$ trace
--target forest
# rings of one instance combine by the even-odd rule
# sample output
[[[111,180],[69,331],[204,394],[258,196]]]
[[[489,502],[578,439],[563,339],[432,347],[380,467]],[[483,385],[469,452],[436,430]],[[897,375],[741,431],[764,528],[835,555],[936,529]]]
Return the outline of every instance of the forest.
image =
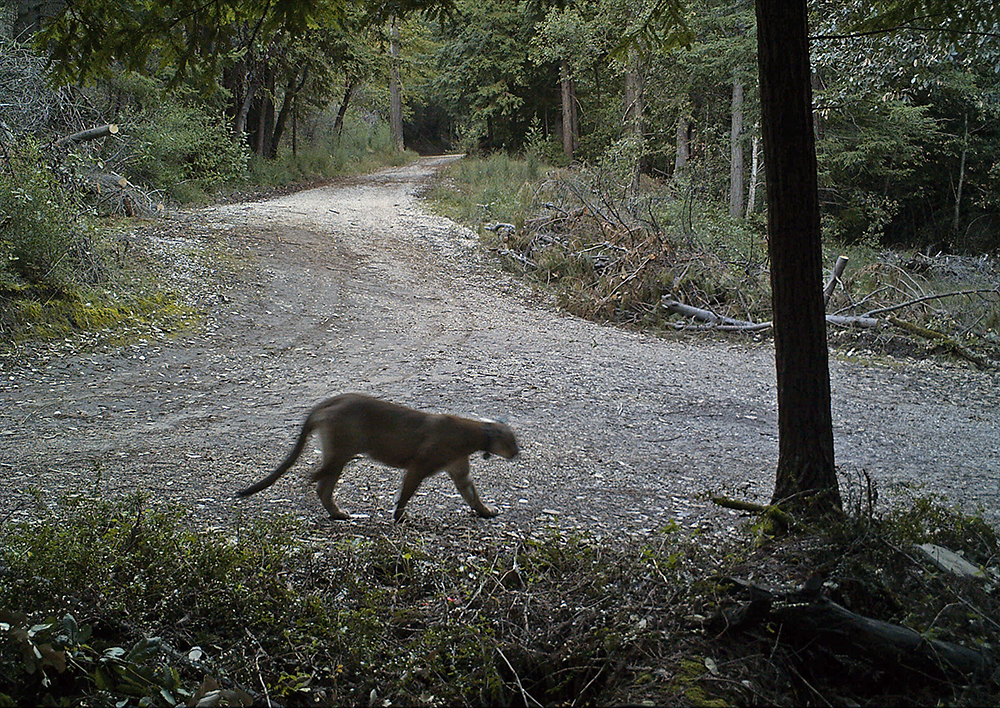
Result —
[[[431,207],[476,231],[482,250],[534,292],[578,316],[660,336],[773,347],[777,366],[779,465],[773,500],[764,506],[713,494],[710,503],[749,515],[736,538],[708,538],[674,524],[619,544],[550,526],[491,534],[429,521],[388,529],[376,523],[335,539],[294,517],[193,529],[183,507],[160,504],[152,492],[111,499],[79,492],[55,500],[34,489],[32,517],[0,517],[0,704],[185,705],[925,704],[997,702],[997,532],[973,510],[952,508],[945,497],[913,491],[901,506],[887,507],[864,469],[848,485],[834,465],[828,356],[892,368],[928,360],[992,376],[1000,364],[1000,19],[992,6],[943,0],[819,0],[809,3],[679,0],[9,0],[0,7],[0,368],[10,401],[37,361],[179,337],[205,326],[205,307],[163,275],[175,265],[151,244],[183,240],[181,224],[202,206],[262,199],[443,153],[463,153],[420,194]],[[237,277],[247,253],[220,240],[199,266],[205,282]]]
[[[143,96],[167,86],[188,110],[217,111],[248,152],[270,159],[314,140],[319,114],[332,113],[332,132],[339,134],[348,113],[401,122],[395,139],[416,151],[535,152],[553,165],[589,163],[628,153],[641,174],[664,180],[684,178],[686,187],[736,217],[749,219],[763,210],[755,20],[752,3],[692,2],[685,5],[683,31],[665,15],[678,9],[668,2],[576,1],[360,3],[207,3],[196,12],[183,12],[181,2],[136,3],[133,12],[99,0],[74,0],[52,23],[41,20],[61,3],[21,2],[11,31],[39,25],[37,39],[53,59],[49,67],[59,82],[104,82],[106,105],[92,104],[108,122],[124,123],[143,109]],[[819,1],[810,6],[814,103],[824,232],[829,239],[960,253],[989,253],[1000,245],[997,160],[998,54],[995,37],[987,32],[950,35],[939,27],[908,26],[890,32],[858,31],[869,5]],[[36,133],[66,130],[20,102],[22,114],[4,109],[8,130],[30,127]]]

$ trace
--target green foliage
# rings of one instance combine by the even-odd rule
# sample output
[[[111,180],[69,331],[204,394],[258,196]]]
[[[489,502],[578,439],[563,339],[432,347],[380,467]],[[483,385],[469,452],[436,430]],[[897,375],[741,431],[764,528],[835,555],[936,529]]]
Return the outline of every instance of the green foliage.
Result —
[[[332,136],[300,149],[294,153],[290,148],[283,149],[275,159],[268,159],[252,156],[249,162],[248,180],[254,185],[275,186],[302,183],[338,176],[366,173],[385,166],[400,166],[413,161],[417,156],[411,151],[397,152],[392,142],[389,127],[385,122],[371,123],[348,114],[342,136],[338,138]]]
[[[880,242],[885,228],[895,218],[902,192],[886,185],[914,184],[914,175],[921,165],[927,145],[939,135],[936,123],[928,114],[927,107],[913,106],[901,101],[884,101],[854,111],[846,106],[841,107],[840,121],[829,118],[817,149],[820,166],[821,192],[827,196],[825,207],[830,215],[827,236],[846,243],[862,242],[877,246]]]
[[[967,37],[932,31],[934,24],[958,21],[953,17],[927,17],[924,31],[908,29],[845,37],[845,33],[874,15],[869,5],[829,2],[818,9],[816,33],[825,38],[815,43],[813,62],[817,75],[818,136],[817,147],[825,215],[834,237],[874,244],[942,248],[961,253],[982,253],[1000,245],[1000,235],[990,173],[1000,157],[996,116],[1000,115],[996,69],[1000,56],[996,40],[982,38],[971,48]],[[964,23],[977,13],[962,13]]]
[[[790,702],[811,648],[789,654],[785,633],[768,622],[755,627],[747,614],[736,614],[719,578],[740,577],[784,589],[799,584],[803,568],[822,568],[831,598],[873,618],[906,624],[951,641],[994,642],[997,635],[995,592],[988,583],[957,581],[918,562],[909,547],[929,541],[945,545],[984,567],[996,567],[1000,546],[994,529],[930,496],[902,503],[880,516],[871,502],[863,511],[806,538],[790,537],[750,552],[740,534],[687,536],[674,523],[662,532],[614,542],[579,529],[538,529],[529,533],[455,535],[453,527],[363,524],[347,535],[308,530],[289,517],[270,517],[224,529],[198,530],[180,508],[157,509],[141,494],[109,501],[76,494],[0,526],[0,705],[194,705],[212,691],[223,703],[248,705],[263,683],[269,696],[287,705],[356,704],[505,705],[513,703],[672,704],[680,700],[706,705],[742,703],[753,697],[768,703]],[[820,691],[831,685],[858,702],[884,702],[897,689],[856,666],[848,687],[838,660],[811,665],[810,682]],[[903,695],[956,704],[959,693],[973,691],[974,703],[995,703],[995,686],[951,686],[914,677]],[[751,625],[742,629],[728,621],[734,617]]]
[[[135,179],[144,181],[155,188],[165,190],[181,202],[197,201],[226,184],[241,181],[245,176],[247,156],[244,150],[229,134],[225,117],[195,102],[188,103],[175,96],[162,102],[155,110],[128,121],[125,126],[137,143],[133,174]]]
[[[27,614],[0,610],[0,631],[23,657],[23,661],[7,667],[12,685],[21,684],[26,690],[0,695],[18,703],[27,698],[48,696],[50,701],[66,692],[77,693],[75,682],[84,682],[94,693],[142,698],[145,704],[173,706],[195,694],[183,686],[178,670],[160,658],[161,652],[160,638],[143,638],[127,649],[93,637],[93,627],[89,625],[80,626],[71,613],[29,626]]]
[[[581,696],[596,701],[622,659],[655,649],[658,637],[632,609],[667,591],[675,595],[691,551],[676,534],[634,551],[576,534],[543,531],[513,546],[477,543],[474,548],[445,533],[429,543],[420,529],[370,529],[370,533],[329,539],[319,546],[300,537],[304,530],[288,517],[239,525],[235,533],[193,530],[179,509],[154,510],[142,495],[111,501],[74,495],[51,507],[40,505],[31,519],[0,526],[0,699],[22,704],[61,700],[110,703],[128,699],[156,707],[191,702],[211,677],[233,687],[233,701],[244,686],[266,684],[270,695],[290,704],[355,704],[376,697],[396,704],[437,703],[452,705],[504,704],[527,691],[549,704]],[[644,695],[656,695],[657,683],[645,681]],[[668,586],[650,582],[654,574],[675,584]]]
[[[535,206],[536,182],[544,170],[544,165],[538,158],[516,159],[505,153],[495,153],[484,159],[464,159],[447,168],[445,181],[437,184],[427,195],[443,212],[457,221],[479,226],[493,222],[511,223],[517,226],[522,225]]]
[[[0,153],[0,290],[14,291],[27,287],[38,287],[53,291],[67,290],[75,280],[74,276],[87,249],[88,235],[85,229],[73,219],[73,212],[80,207],[73,202],[55,174],[47,166],[49,158],[35,141],[25,136],[18,146],[4,146],[4,153]]]
[[[971,515],[952,505],[941,494],[918,494],[914,492],[908,495],[913,498],[909,506],[899,505],[885,516],[886,539],[899,545],[931,543],[962,553],[973,564],[986,566],[995,564],[1000,558],[1000,538],[995,530],[978,515]]]
[[[512,146],[518,143],[521,131],[517,127],[532,114],[532,94],[537,82],[527,55],[527,49],[531,36],[532,22],[524,15],[529,8],[522,4],[496,1],[478,2],[465,0],[458,5],[463,21],[443,28],[434,54],[427,59],[435,65],[436,74],[428,86],[429,100],[445,108],[456,117],[462,150],[477,155],[481,147],[491,150],[501,146]]]
[[[240,631],[281,614],[291,594],[277,574],[292,549],[290,537],[262,524],[245,529],[237,539],[219,539],[183,528],[179,511],[151,511],[141,495],[117,502],[70,496],[54,509],[41,509],[34,520],[2,528],[2,561],[7,572],[0,581],[0,606],[6,608],[0,629],[6,629],[7,643],[0,645],[0,664],[5,665],[0,691],[20,702],[40,703],[64,695],[89,696],[109,695],[144,697],[149,705],[171,705],[194,694],[191,678],[183,683],[175,666],[164,661],[159,638],[142,633],[148,627],[164,628],[189,622],[190,631]],[[141,634],[117,645],[123,634],[112,628],[125,626]],[[93,625],[78,627],[75,616],[95,617]]]
[[[768,274],[764,266],[766,247],[753,222],[729,219],[720,207],[699,199],[692,189],[677,194],[674,186],[662,186],[648,194],[636,194],[632,187],[632,165],[641,146],[626,138],[608,149],[597,168],[548,174],[532,183],[533,162],[494,155],[487,160],[465,160],[450,167],[431,195],[445,213],[472,226],[497,230],[483,235],[488,246],[497,250],[512,269],[526,274],[532,281],[554,289],[562,305],[579,316],[658,327],[665,325],[657,307],[663,295],[741,319],[768,319],[770,310]]]

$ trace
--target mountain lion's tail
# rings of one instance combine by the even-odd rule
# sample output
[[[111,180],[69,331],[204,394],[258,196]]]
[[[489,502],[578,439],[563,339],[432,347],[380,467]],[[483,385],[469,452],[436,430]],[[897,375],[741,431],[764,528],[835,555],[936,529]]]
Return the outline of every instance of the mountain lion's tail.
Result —
[[[247,497],[269,487],[291,468],[303,451],[309,436],[315,427],[315,423],[311,414],[303,425],[294,447],[278,468],[266,477],[247,488],[237,492],[237,497]]]

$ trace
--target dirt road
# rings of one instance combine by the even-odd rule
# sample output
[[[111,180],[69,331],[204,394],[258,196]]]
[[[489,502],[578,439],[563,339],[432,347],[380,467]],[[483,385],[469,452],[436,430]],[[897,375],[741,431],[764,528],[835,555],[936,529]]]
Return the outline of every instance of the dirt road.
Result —
[[[86,354],[46,351],[2,362],[0,385],[0,518],[22,515],[31,486],[49,494],[81,488],[113,497],[136,485],[190,506],[206,525],[226,524],[243,511],[292,512],[331,530],[389,521],[398,474],[362,461],[351,464],[338,489],[338,501],[356,520],[330,525],[306,481],[305,464],[250,500],[234,500],[233,492],[272,469],[290,447],[307,408],[327,395],[354,389],[425,409],[504,419],[518,432],[524,452],[516,461],[475,459],[472,472],[485,499],[499,506],[502,515],[488,522],[472,517],[445,476],[429,480],[408,508],[409,515],[469,526],[588,525],[603,534],[640,533],[676,520],[683,524],[735,524],[734,518],[710,509],[701,493],[721,490],[760,502],[769,498],[777,453],[773,355],[769,344],[682,339],[672,341],[581,321],[544,306],[481,251],[473,234],[424,210],[417,195],[441,158],[263,202],[212,207],[188,214],[162,246],[175,254],[177,271],[210,307],[206,321],[195,333]],[[981,506],[990,522],[1000,526],[1000,376],[963,366],[909,360],[873,366],[834,360],[832,370],[836,452],[846,496],[858,491],[858,470],[868,470],[885,498],[903,485],[922,485],[972,509]],[[243,269],[235,281],[187,265],[190,254],[206,249],[224,252]]]

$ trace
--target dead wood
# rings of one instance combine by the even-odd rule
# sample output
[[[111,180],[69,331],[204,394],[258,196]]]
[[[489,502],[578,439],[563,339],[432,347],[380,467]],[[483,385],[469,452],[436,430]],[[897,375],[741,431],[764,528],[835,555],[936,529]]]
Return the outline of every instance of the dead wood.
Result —
[[[847,256],[840,255],[836,262],[829,280],[824,288],[824,305],[828,305],[837,283],[840,282],[840,278],[849,260]]]
[[[934,294],[924,296],[901,303],[872,310],[861,316],[864,317],[872,317],[880,314],[884,314],[917,304],[919,304],[929,301],[955,296],[963,296],[991,294],[1000,295],[1000,288],[993,288],[991,289],[973,289]]]
[[[154,214],[162,212],[164,207],[162,203],[152,198],[150,194],[132,184],[126,177],[113,172],[105,173],[94,172],[83,176],[82,184],[85,189],[98,197],[100,202],[109,212],[123,214],[129,217]]]
[[[776,505],[763,505],[730,498],[719,495],[713,495],[709,498],[712,502],[719,506],[739,511],[745,511],[762,515],[778,523],[786,529],[793,527],[795,523],[793,517]]]
[[[75,133],[61,138],[55,141],[55,146],[64,147],[82,142],[90,141],[118,133],[120,128],[115,124],[107,124]]]
[[[835,654],[858,658],[887,670],[909,672],[957,681],[988,677],[996,667],[995,658],[985,651],[929,638],[910,628],[863,616],[845,608],[819,592],[822,583],[812,582],[795,591],[783,592],[737,578],[726,578],[725,582],[750,594],[750,604],[724,614],[725,631],[750,631],[765,623],[777,624],[780,640],[792,643],[799,649],[806,647],[827,649]]]
[[[749,332],[765,330],[772,326],[772,322],[754,323],[719,315],[711,311],[686,305],[670,298],[664,297],[660,302],[668,312],[708,323],[707,327],[680,323],[673,325],[678,329],[715,329],[721,331],[736,331]],[[826,315],[826,321],[831,324],[842,326],[853,326],[867,328],[877,327],[881,324],[880,320],[868,317],[858,316]]]
[[[888,317],[889,322],[895,326],[907,332],[928,339],[938,341],[952,353],[971,362],[980,368],[988,368],[995,365],[986,357],[973,352],[959,342],[941,332],[893,317]]]
[[[661,299],[661,303],[668,312],[708,323],[713,327],[725,331],[755,331],[772,327],[770,322],[760,324],[719,315],[711,311],[684,304],[670,298],[666,297]],[[681,324],[677,324],[678,329],[688,328]]]

